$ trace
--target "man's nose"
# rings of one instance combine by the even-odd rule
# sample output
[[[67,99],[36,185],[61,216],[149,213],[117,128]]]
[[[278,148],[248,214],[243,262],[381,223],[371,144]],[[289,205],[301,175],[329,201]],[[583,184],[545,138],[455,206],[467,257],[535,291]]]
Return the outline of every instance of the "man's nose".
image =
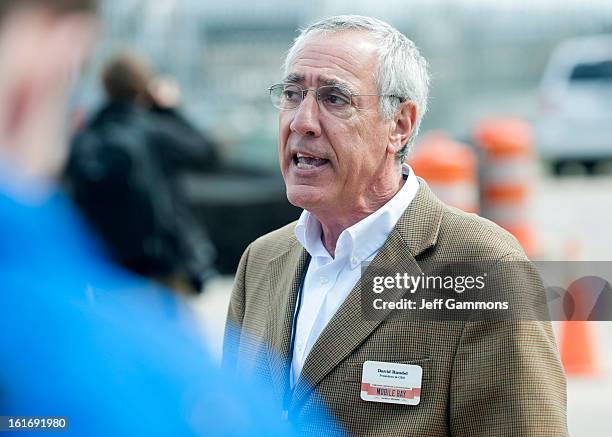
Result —
[[[320,110],[316,96],[316,92],[313,90],[309,90],[300,105],[295,110],[294,117],[290,125],[291,130],[303,136],[311,136],[318,137],[321,133],[321,129],[319,120]]]

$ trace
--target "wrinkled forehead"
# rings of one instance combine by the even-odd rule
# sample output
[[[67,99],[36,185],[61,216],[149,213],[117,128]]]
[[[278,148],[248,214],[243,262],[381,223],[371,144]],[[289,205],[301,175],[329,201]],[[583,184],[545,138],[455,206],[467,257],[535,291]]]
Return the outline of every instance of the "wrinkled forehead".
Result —
[[[374,82],[375,75],[378,64],[378,41],[370,34],[364,31],[338,31],[334,32],[316,31],[315,33],[307,35],[303,40],[297,41],[295,46],[290,50],[285,67],[285,82],[322,86],[328,85],[335,86],[343,85],[349,88],[353,85],[361,85]]]

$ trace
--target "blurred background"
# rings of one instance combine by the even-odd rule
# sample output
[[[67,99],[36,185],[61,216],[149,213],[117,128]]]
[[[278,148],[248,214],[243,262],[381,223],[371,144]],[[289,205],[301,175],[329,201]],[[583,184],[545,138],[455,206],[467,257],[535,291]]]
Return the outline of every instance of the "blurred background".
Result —
[[[290,3],[273,0],[264,2],[181,0],[105,0],[102,4],[103,33],[95,53],[80,80],[72,100],[72,124],[76,135],[104,99],[99,73],[110,57],[127,48],[147,59],[156,74],[171,79],[181,91],[181,112],[194,127],[205,133],[218,152],[220,164],[203,172],[193,168],[181,175],[180,184],[196,220],[215,249],[215,277],[206,281],[205,292],[189,298],[201,318],[204,331],[218,357],[233,274],[242,252],[254,238],[298,218],[300,211],[287,203],[277,161],[277,113],[268,100],[267,87],[283,78],[280,66],[298,28],[324,16],[345,13],[369,15],[388,21],[414,41],[430,64],[432,79],[429,112],[424,119],[421,137],[410,160],[417,174],[425,178],[444,201],[494,220],[514,233],[534,260],[610,261],[612,204],[612,1],[497,0],[413,0],[409,1],[335,0]],[[568,374],[568,406],[571,435],[608,435],[612,410],[612,322],[590,322],[579,328],[579,344],[565,344],[568,325],[555,324]]]

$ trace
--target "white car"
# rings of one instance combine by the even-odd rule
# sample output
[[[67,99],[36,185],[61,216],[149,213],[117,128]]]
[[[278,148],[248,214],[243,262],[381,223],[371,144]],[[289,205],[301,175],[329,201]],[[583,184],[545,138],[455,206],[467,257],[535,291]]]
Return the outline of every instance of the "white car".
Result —
[[[537,127],[537,143],[540,154],[544,159],[552,162],[555,174],[560,174],[565,164],[572,162],[579,162],[585,165],[587,172],[592,173],[598,161],[612,158],[612,35],[577,38],[565,41],[554,50],[541,82],[540,101],[541,111]]]

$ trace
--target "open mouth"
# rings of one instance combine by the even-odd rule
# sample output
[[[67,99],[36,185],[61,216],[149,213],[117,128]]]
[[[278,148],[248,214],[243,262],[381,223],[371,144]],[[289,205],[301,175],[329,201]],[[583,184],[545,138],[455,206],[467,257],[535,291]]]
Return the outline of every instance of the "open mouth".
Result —
[[[298,169],[307,170],[316,168],[324,165],[330,162],[326,159],[304,154],[302,153],[298,153],[293,156],[293,161],[295,165],[296,165]]]

